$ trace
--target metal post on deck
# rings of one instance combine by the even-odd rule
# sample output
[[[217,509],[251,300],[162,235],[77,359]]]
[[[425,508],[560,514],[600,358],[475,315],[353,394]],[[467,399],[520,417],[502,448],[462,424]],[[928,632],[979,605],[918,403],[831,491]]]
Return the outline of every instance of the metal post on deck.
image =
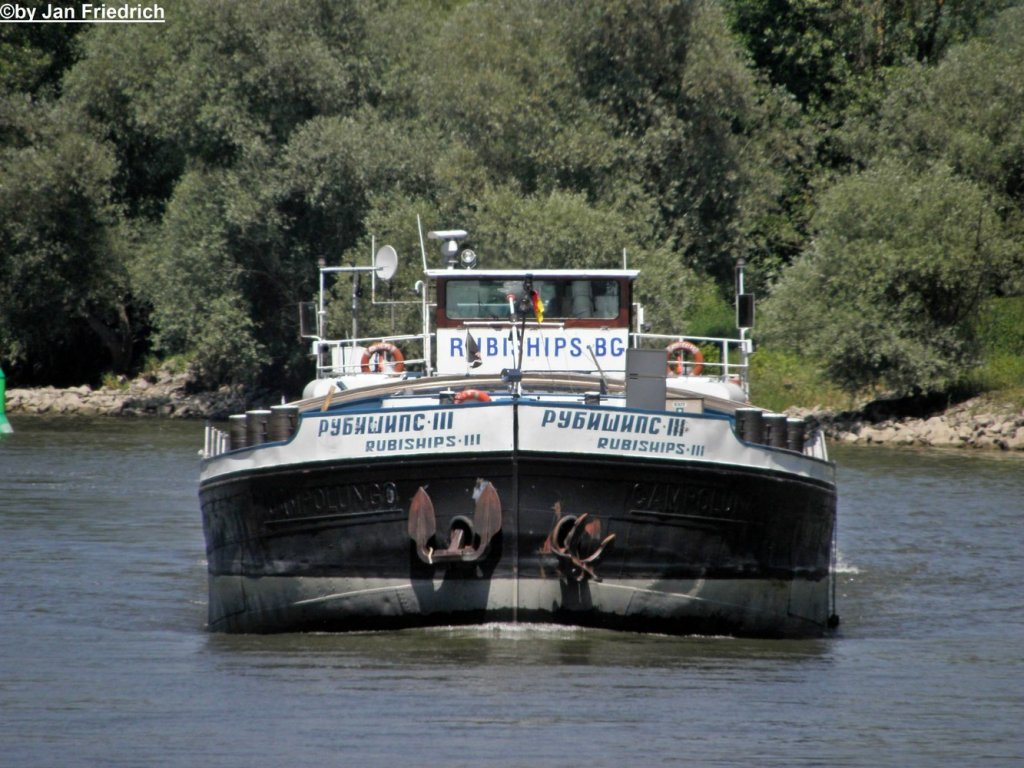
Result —
[[[741,256],[736,260],[735,275],[735,282],[736,324],[740,334],[740,348],[742,371],[742,384],[745,395],[749,398],[749,364],[752,351],[752,341],[747,336],[747,332],[754,326],[754,294],[746,292],[744,281],[744,272],[746,264],[746,259]]]

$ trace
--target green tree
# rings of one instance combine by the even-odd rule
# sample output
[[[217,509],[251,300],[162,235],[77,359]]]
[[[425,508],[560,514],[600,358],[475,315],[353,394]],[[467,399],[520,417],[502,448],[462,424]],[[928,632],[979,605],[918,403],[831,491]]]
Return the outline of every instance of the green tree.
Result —
[[[794,139],[790,149],[780,151],[780,142],[773,141],[767,151],[783,158],[786,181],[779,207],[760,207],[750,251],[753,283],[761,290],[765,278],[771,278],[808,244],[808,224],[820,178],[868,166],[879,152],[871,146],[914,139],[895,109],[884,106],[892,89],[901,91],[909,70],[925,80],[964,41],[969,39],[986,19],[1013,0],[757,0],[728,0],[724,5],[733,30],[738,34],[758,72],[777,88],[793,96],[801,111],[797,121],[789,111],[773,113],[767,137],[780,130]],[[934,118],[946,110],[934,103],[918,114],[923,122],[939,127],[947,121]],[[921,158],[926,165],[937,160],[934,154]],[[887,112],[894,118],[878,120],[880,112]],[[960,102],[948,104],[951,110],[962,109]]]
[[[821,195],[811,248],[783,274],[762,314],[762,340],[787,347],[824,361],[828,376],[852,393],[868,387],[901,395],[943,390],[960,381],[966,367],[975,362],[971,333],[979,307],[1007,275],[1014,243],[992,208],[985,189],[959,178],[943,165],[918,171],[899,162],[891,161],[841,180]]]
[[[26,139],[25,145],[0,148],[0,275],[0,355],[28,382],[79,383],[84,380],[96,381],[103,365],[127,372],[135,337],[136,310],[129,288],[125,260],[128,247],[118,206],[111,200],[110,187],[116,168],[111,147],[97,140],[60,107],[41,103],[22,111],[17,129]]]
[[[160,69],[170,65],[175,25],[173,20],[166,25],[98,25],[89,29],[79,42],[82,52],[80,60],[65,76],[62,103],[88,120],[96,137],[106,142],[114,149],[117,169],[112,181],[111,194],[120,202],[129,218],[151,222],[158,220],[177,180],[183,172],[186,164],[186,148],[160,126],[151,125],[144,105],[152,98],[153,81]],[[132,61],[132,66],[124,67],[125,60]]]
[[[1000,13],[986,34],[950,50],[948,55],[936,68],[908,67],[892,78],[889,92],[877,111],[857,121],[849,128],[850,152],[868,162],[872,156],[896,153],[910,163],[920,165],[943,161],[957,173],[989,187],[997,198],[1005,199],[1019,210],[1024,210],[1024,89],[1024,6]]]
[[[645,0],[641,4],[608,1],[585,4],[570,41],[580,86],[587,98],[607,112],[614,124],[613,134],[625,143],[619,174],[613,183],[626,191],[641,190],[642,202],[630,213],[651,213],[649,236],[681,256],[686,264],[730,283],[734,258],[756,244],[763,254],[787,237],[771,220],[787,196],[787,166],[799,152],[799,143],[772,129],[774,119],[785,126],[787,109],[778,96],[762,86],[747,66],[717,3],[685,0]]]
[[[83,60],[69,76],[69,85],[81,92],[75,94],[85,108],[113,121],[127,117],[131,125],[154,139],[174,141],[189,159],[220,166],[230,165],[251,152],[282,144],[297,126],[318,114],[335,114],[351,110],[371,96],[370,75],[361,48],[363,37],[362,3],[243,1],[210,3],[199,0],[181,0],[169,22],[156,31],[139,24],[140,29],[98,29],[86,39]],[[130,59],[133,67],[113,66]]]
[[[73,24],[34,24],[0,23],[0,95],[7,93],[30,94],[34,97],[48,98],[59,94],[61,78],[67,69],[74,63],[76,56],[76,39],[83,27]],[[40,12],[45,11],[47,3],[39,0],[19,3],[21,7],[35,7]]]
[[[837,115],[857,97],[862,78],[876,79],[879,71],[909,62],[934,63],[940,60],[949,47],[967,39],[981,22],[1009,3],[1005,0],[728,0],[726,4],[733,28],[737,31],[758,68],[775,84],[783,87],[802,103]]]
[[[232,257],[230,213],[224,205],[233,182],[226,171],[190,172],[182,178],[167,208],[157,242],[141,253],[134,265],[134,281],[141,294],[151,305],[155,327],[154,344],[158,350],[171,355],[185,354],[196,361],[201,379],[208,387],[226,383],[251,383],[255,378],[265,350],[256,337],[253,308],[242,289],[244,278],[243,271]]]
[[[496,2],[470,2],[454,10],[428,42],[416,94],[418,115],[445,138],[436,145],[437,156],[467,170],[452,170],[463,178],[485,177],[495,185],[516,186],[524,193],[546,192],[558,187],[571,188],[591,196],[598,195],[618,164],[618,142],[611,136],[605,116],[582,99],[566,48],[565,31],[580,20],[574,9],[541,0],[500,0]]]
[[[410,125],[404,120],[386,120],[374,109],[365,109],[352,116],[329,116],[314,118],[297,129],[284,149],[280,177],[280,207],[288,213],[288,235],[294,248],[299,248],[312,263],[319,257],[335,260],[365,235],[364,219],[368,213],[372,196],[376,194],[415,195],[428,193],[433,183],[433,150],[439,140],[436,132]]]
[[[96,133],[119,149],[111,194],[123,204],[136,230],[153,238],[139,246],[130,269],[134,291],[151,305],[155,342],[164,352],[194,355],[207,382],[253,380],[262,361],[274,377],[295,360],[296,305],[302,281],[315,274],[315,254],[351,247],[361,230],[356,222],[338,239],[336,226],[313,232],[305,223],[313,208],[288,177],[295,164],[284,160],[292,135],[316,117],[342,116],[374,98],[373,76],[363,52],[365,3],[298,2],[210,3],[184,0],[157,33],[143,25],[132,29],[96,28],[84,39],[82,59],[66,78],[66,100],[93,123]]]

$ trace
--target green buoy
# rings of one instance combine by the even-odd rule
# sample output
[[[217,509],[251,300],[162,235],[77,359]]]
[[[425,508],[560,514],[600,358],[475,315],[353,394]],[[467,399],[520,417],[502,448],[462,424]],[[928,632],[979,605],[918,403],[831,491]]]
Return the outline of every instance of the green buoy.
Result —
[[[5,387],[6,383],[4,371],[0,367],[0,435],[14,432],[13,429],[7,419],[5,411],[6,407],[5,402]]]

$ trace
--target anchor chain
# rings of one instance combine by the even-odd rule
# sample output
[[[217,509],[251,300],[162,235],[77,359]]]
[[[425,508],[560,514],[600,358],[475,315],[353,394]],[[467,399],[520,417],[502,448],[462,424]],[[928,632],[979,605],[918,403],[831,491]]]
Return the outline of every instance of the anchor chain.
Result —
[[[549,538],[551,551],[559,560],[559,564],[568,577],[580,582],[589,579],[601,581],[595,570],[595,565],[616,537],[614,533],[605,537],[592,552],[585,554],[584,545],[588,540],[600,537],[600,519],[587,523],[588,513],[584,513],[576,517],[570,516],[562,517],[556,522]]]

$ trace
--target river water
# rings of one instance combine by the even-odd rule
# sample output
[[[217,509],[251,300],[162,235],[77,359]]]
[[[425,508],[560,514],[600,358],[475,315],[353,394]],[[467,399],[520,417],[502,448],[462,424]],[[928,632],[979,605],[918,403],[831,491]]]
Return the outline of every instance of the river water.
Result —
[[[813,641],[757,641],[722,638],[679,638],[515,625],[342,635],[225,636],[206,633],[204,547],[196,495],[202,424],[156,420],[22,418],[11,419],[16,432],[0,441],[0,766],[463,766],[635,766],[668,764],[712,766],[1021,766],[1024,762],[1024,466],[1021,456],[870,448],[833,450],[840,476],[840,627],[835,637]]]

